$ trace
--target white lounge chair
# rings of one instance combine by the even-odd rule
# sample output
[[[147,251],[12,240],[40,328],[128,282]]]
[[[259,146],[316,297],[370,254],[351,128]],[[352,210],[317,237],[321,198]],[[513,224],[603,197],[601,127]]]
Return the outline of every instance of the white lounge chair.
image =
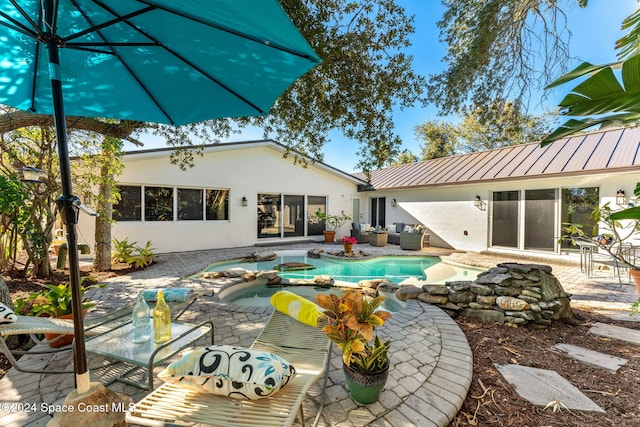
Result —
[[[240,400],[217,395],[193,391],[166,383],[141,400],[126,416],[126,421],[131,424],[153,426],[181,423],[200,423],[209,425],[233,427],[242,426],[292,426],[297,416],[304,427],[304,415],[302,409],[302,401],[313,384],[323,377],[322,394],[317,402],[318,411],[314,421],[314,426],[318,422],[323,407],[330,353],[330,342],[320,328],[308,326],[275,310],[266,326],[254,342],[251,348],[267,351],[281,356],[295,367],[296,373],[286,386],[270,397],[257,400]]]

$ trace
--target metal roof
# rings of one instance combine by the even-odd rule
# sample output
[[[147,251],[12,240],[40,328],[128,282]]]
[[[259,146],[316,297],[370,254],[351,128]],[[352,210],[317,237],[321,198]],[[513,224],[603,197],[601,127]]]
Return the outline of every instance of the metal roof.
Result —
[[[505,147],[492,150],[399,165],[371,171],[371,183],[376,190],[420,187],[488,182],[493,181],[552,177],[629,170],[640,170],[640,127],[627,127],[581,134],[561,139],[543,148],[538,142]],[[366,180],[365,173],[358,173],[353,176]]]

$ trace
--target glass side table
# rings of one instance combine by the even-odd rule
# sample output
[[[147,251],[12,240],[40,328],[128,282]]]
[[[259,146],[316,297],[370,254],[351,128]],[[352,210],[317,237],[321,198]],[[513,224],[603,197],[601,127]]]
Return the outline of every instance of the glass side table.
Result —
[[[172,339],[164,343],[156,345],[153,340],[153,334],[149,341],[142,343],[133,343],[132,323],[130,322],[90,338],[86,342],[86,350],[114,360],[121,361],[135,366],[111,381],[118,381],[152,391],[153,387],[153,366],[165,360],[194,343],[202,337],[210,334],[211,344],[214,344],[214,327],[212,321],[205,321],[196,325],[172,321]],[[125,378],[129,374],[140,367],[148,367],[148,385]]]

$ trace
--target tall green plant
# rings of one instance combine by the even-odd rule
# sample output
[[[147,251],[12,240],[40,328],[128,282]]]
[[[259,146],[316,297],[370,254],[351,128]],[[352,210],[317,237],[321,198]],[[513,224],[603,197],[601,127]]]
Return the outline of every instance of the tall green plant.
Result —
[[[19,181],[13,177],[9,177],[0,175],[0,268],[2,268],[6,262],[15,257],[17,249],[17,234],[22,216],[20,212],[27,198],[27,195]]]
[[[597,125],[602,128],[621,125],[638,124],[640,120],[640,7],[624,20],[622,28],[630,31],[615,43],[619,61],[609,64],[595,65],[585,62],[569,73],[559,78],[546,88],[552,88],[582,78],[587,78],[572,89],[559,105],[563,115],[576,118],[570,119],[542,140],[541,145],[544,146],[564,137]],[[610,218],[615,221],[627,219],[640,221],[640,207],[632,207],[611,214]],[[640,183],[637,183],[634,190],[635,197],[640,197]],[[616,74],[618,70],[621,82]]]

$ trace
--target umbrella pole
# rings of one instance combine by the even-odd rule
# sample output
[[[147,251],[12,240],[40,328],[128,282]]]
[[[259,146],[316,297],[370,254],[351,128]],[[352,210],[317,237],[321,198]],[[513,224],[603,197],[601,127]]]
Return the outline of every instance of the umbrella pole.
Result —
[[[78,395],[88,392],[90,388],[90,374],[87,368],[82,308],[76,226],[78,215],[78,209],[74,204],[74,200],[78,200],[72,194],[70,163],[68,149],[61,80],[60,80],[58,48],[55,37],[53,0],[46,0],[45,5],[45,23],[49,61],[49,69],[52,92],[54,115],[54,122],[57,138],[57,144],[60,167],[62,194],[56,202],[64,224],[66,225],[70,283],[72,295],[72,309],[74,316],[74,333],[75,337],[73,346],[74,362],[76,374],[76,384]]]

